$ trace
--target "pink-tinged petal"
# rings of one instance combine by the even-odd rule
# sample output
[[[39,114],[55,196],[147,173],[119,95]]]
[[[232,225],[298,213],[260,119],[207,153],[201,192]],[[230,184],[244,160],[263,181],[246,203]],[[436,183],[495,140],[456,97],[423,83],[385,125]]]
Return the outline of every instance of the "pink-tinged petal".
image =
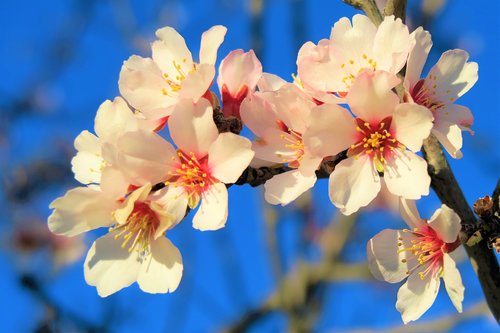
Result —
[[[440,239],[447,243],[452,243],[456,241],[459,233],[461,229],[460,217],[450,208],[443,204],[441,208],[437,209],[433,215],[429,220],[429,226],[434,229],[436,233]]]
[[[132,112],[125,101],[120,97],[116,97],[114,101],[112,102],[108,100],[101,104],[96,114],[94,126],[96,133],[103,141],[114,142],[116,141],[117,137],[126,132],[136,130],[139,128],[138,118]]]
[[[184,39],[176,30],[171,27],[165,27],[156,31],[156,36],[160,39],[152,43],[152,58],[164,74],[167,74],[169,78],[173,79],[182,74],[180,73],[189,73],[193,67],[192,55],[187,46]]]
[[[172,164],[172,157],[176,156],[176,152],[170,143],[154,132],[140,130],[126,133],[120,137],[117,144],[113,146],[105,144],[103,147],[103,154],[107,160],[112,160],[111,164],[122,171],[132,185],[142,185],[147,182],[155,184],[164,181]]]
[[[177,147],[187,153],[192,152],[201,158],[207,154],[210,147],[219,135],[217,128],[213,120],[213,110],[209,101],[205,99],[200,99],[197,103],[187,100],[180,101],[176,106],[174,111],[169,120],[169,129],[171,136]]]
[[[72,169],[76,180],[83,184],[100,183],[101,179],[101,170],[105,162],[102,157],[101,152],[101,143],[99,138],[87,131],[82,131],[75,139],[74,145],[78,152],[71,161]]]
[[[399,202],[399,210],[400,214],[403,219],[411,229],[418,228],[422,228],[420,227],[427,225],[426,221],[421,218],[417,209],[415,200],[408,200],[400,197]]]
[[[396,106],[393,116],[391,127],[395,133],[394,134],[396,139],[414,152],[416,152],[420,150],[424,140],[429,136],[433,125],[433,114],[426,108],[416,104],[404,103]]]
[[[219,67],[219,74],[217,82],[221,93],[223,90],[223,85],[226,85],[229,94],[234,97],[246,86],[248,91],[250,92],[254,91],[257,84],[262,75],[262,65],[256,56],[253,50],[246,52],[240,49],[230,52],[222,61]]]
[[[402,285],[398,292],[396,307],[401,314],[404,324],[416,320],[431,307],[435,300],[440,286],[440,280],[438,272],[433,272],[426,275],[424,279],[421,279],[418,272],[413,272],[409,277],[406,283]],[[419,271],[424,270],[428,266],[423,266]]]
[[[216,230],[224,227],[227,220],[228,210],[228,193],[225,184],[221,183],[216,183],[208,188],[204,193],[202,197],[201,204],[193,219],[193,227],[201,231]]]
[[[120,73],[119,82],[119,89],[121,94],[128,102],[132,106],[140,111],[157,110],[163,110],[162,112],[177,100],[169,96],[164,95],[162,91],[169,91],[170,89],[165,80],[161,71],[156,63],[152,59],[139,57],[134,55],[124,62]]]
[[[269,128],[279,129],[276,115],[270,102],[260,96],[262,94],[256,93],[243,100],[240,109],[240,115],[243,122],[253,133],[259,137],[263,137],[265,132]]]
[[[288,83],[288,82],[276,75],[269,73],[267,73],[263,72],[261,77],[257,84],[258,90],[261,91],[275,91],[282,87],[284,85]]]
[[[471,111],[466,107],[454,104],[448,104],[436,110],[434,113],[435,118],[434,125],[432,132],[437,138],[452,157],[458,159],[462,157],[461,149],[463,141],[462,136],[462,131],[466,130],[474,134],[470,128],[474,120]]]
[[[186,99],[191,99],[196,102],[205,94],[210,87],[213,81],[215,74],[215,69],[213,65],[205,64],[200,64],[195,71],[187,75],[186,79],[182,80],[182,87],[179,93],[179,98]]]
[[[386,117],[391,116],[395,108],[399,103],[399,98],[391,89],[395,87],[400,81],[395,75],[383,71],[373,72],[366,71],[359,74],[348,94],[347,101],[353,113],[358,117],[368,122],[378,122]]]
[[[308,42],[303,45],[299,51],[297,60],[298,76],[300,77],[301,81],[316,90],[327,92],[337,91],[344,88],[344,86],[340,80],[332,80],[332,78],[338,77],[342,77],[344,73],[339,64],[331,59],[329,55],[329,40],[321,40],[318,45]]]
[[[265,188],[265,198],[268,203],[275,205],[281,204],[283,207],[293,201],[306,191],[313,187],[317,179],[314,173],[311,175],[304,175],[298,170],[292,170],[275,176],[266,182],[264,186]]]
[[[279,119],[289,128],[300,133],[304,133],[310,117],[311,108],[315,107],[315,103],[310,100],[295,84],[287,84],[278,90],[271,102],[274,104],[276,114],[278,119]]]
[[[180,252],[171,241],[164,237],[151,241],[151,254],[142,263],[137,279],[137,283],[142,291],[154,294],[172,292],[176,290],[181,280],[183,269],[182,258]]]
[[[214,65],[216,61],[217,56],[217,52],[221,44],[223,43],[227,28],[220,25],[218,25],[211,28],[203,33],[201,39],[200,51],[199,54],[200,64],[205,64]]]
[[[399,72],[406,63],[409,51],[413,45],[414,41],[411,37],[407,26],[402,22],[400,18],[395,19],[395,16],[386,16],[378,28],[373,41],[373,50],[374,58],[377,62],[377,70],[384,70],[395,74]]]
[[[89,250],[84,265],[84,274],[86,282],[92,286],[96,286],[98,294],[102,297],[106,297],[124,288],[129,286],[136,281],[141,265],[141,261],[139,258],[139,253],[136,251],[129,252],[127,247],[122,248],[122,239],[115,239],[115,235],[119,232],[112,232],[97,239]]]
[[[106,166],[102,171],[102,174],[100,188],[108,197],[113,198],[117,200],[125,197],[128,192],[129,186],[130,184],[126,177],[119,169],[110,166]]]
[[[406,199],[416,200],[421,198],[421,196],[429,194],[430,178],[427,172],[427,164],[425,160],[417,155],[409,151],[395,151],[395,155],[387,161],[384,171],[384,178],[390,192]]]
[[[410,251],[399,251],[404,248],[411,248],[413,245],[411,241],[415,239],[414,235],[400,230],[384,229],[368,241],[367,246],[368,265],[371,272],[374,277],[379,280],[394,283],[399,282],[408,276],[408,272],[415,268],[418,264],[416,256],[412,255]]]
[[[312,109],[308,128],[303,135],[303,140],[306,148],[315,155],[323,157],[335,155],[344,150],[349,148],[356,140],[356,122],[348,110],[337,105],[331,104],[323,104]]]
[[[432,44],[431,36],[429,32],[422,29],[422,27],[418,27],[410,36],[415,40],[415,44],[409,54],[406,69],[405,82],[409,83],[408,84],[408,88],[412,88],[419,80],[421,76],[422,70],[424,66],[431,48]]]
[[[435,92],[435,97],[444,103],[449,103],[460,97],[470,89],[476,82],[478,78],[478,64],[474,62],[467,62],[469,56],[467,52],[459,49],[445,51],[436,64],[431,69],[425,81],[425,85],[432,93]]]
[[[224,183],[228,184],[236,182],[239,177],[249,164],[255,154],[251,148],[251,143],[247,138],[231,133],[221,133],[210,147],[208,154],[208,163],[211,169],[211,175]]]
[[[462,311],[462,304],[464,297],[464,288],[459,270],[456,267],[456,263],[449,254],[445,253],[443,256],[443,279],[445,284],[446,290],[453,304],[459,313],[463,312]]]
[[[367,205],[377,196],[381,186],[379,177],[369,156],[361,156],[354,158],[352,157],[342,161],[336,166],[329,178],[329,195],[332,202],[344,215],[349,215],[357,211],[358,209]]]
[[[301,173],[306,176],[313,175],[315,174],[316,170],[318,170],[323,159],[323,157],[319,157],[313,154],[306,150],[302,156],[302,159],[298,162],[300,162],[300,164],[298,168]]]
[[[70,237],[96,228],[109,226],[113,224],[112,213],[117,207],[117,203],[98,189],[87,187],[78,187],[68,191],[63,197],[58,198],[51,203],[49,207],[54,210],[48,219],[48,227],[53,233]]]

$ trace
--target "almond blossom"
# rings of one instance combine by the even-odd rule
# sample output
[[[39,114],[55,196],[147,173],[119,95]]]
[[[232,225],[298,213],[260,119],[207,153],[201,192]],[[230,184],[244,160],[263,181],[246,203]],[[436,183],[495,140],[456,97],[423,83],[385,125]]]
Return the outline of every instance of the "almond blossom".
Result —
[[[399,230],[385,229],[370,240],[367,245],[368,262],[370,270],[376,279],[392,283],[396,283],[408,277],[406,282],[400,287],[397,297],[396,307],[401,314],[404,324],[416,320],[431,307],[437,295],[440,285],[440,277],[444,280],[446,290],[453,304],[458,312],[462,312],[462,303],[464,296],[464,287],[452,253],[461,245],[457,235],[461,229],[460,218],[454,211],[443,204],[432,216],[429,220],[424,220],[420,217],[415,205],[414,201],[400,200],[400,214],[411,229]]]
[[[407,91],[406,98],[429,109],[434,115],[434,125],[432,132],[452,157],[461,159],[462,155],[460,150],[462,146],[462,131],[466,130],[473,134],[470,128],[473,122],[472,112],[465,106],[454,104],[456,100],[468,91],[474,85],[478,78],[478,63],[467,61],[469,57],[468,53],[460,49],[450,50],[443,53],[438,61],[430,70],[425,78],[419,78],[432,46],[431,35],[420,27],[412,33],[416,43],[409,56],[406,70],[405,87]]]
[[[223,113],[225,117],[232,116],[240,118],[240,105],[244,98],[255,91],[256,86],[262,75],[262,66],[260,62],[253,51],[245,52],[241,49],[230,52],[228,56],[223,59],[219,67],[219,73],[217,81],[223,104]]]
[[[163,293],[175,291],[182,277],[182,260],[178,249],[163,235],[185,216],[185,201],[167,188],[151,193],[152,186],[148,183],[130,192],[124,188],[125,182],[113,176],[109,167],[104,170],[102,186],[81,187],[73,189],[51,203],[50,208],[54,209],[48,220],[49,227],[52,232],[59,235],[72,236],[101,227],[109,227],[109,233],[96,240],[88,252],[84,266],[85,279],[89,285],[96,286],[100,296],[105,297],[137,281],[143,291],[151,293]]]
[[[72,168],[76,180],[83,184],[100,183],[101,179],[101,174],[104,167],[109,164],[103,157],[103,153],[102,149],[104,144],[109,144],[113,145],[117,143],[117,137],[126,132],[136,130],[144,126],[141,122],[141,119],[132,112],[126,103],[121,97],[116,97],[113,102],[108,100],[101,104],[97,112],[94,125],[97,136],[86,130],[82,131],[75,140],[74,145],[77,151],[76,156],[71,160]]]
[[[172,107],[181,99],[190,99],[196,101],[206,94],[213,81],[215,73],[215,63],[218,49],[224,39],[227,29],[221,25],[213,27],[202,34],[199,56],[199,63],[195,63],[183,37],[174,29],[170,27],[165,27],[156,31],[157,40],[152,43],[152,58],[145,58],[135,55],[131,56],[124,64],[120,73],[119,84],[120,91],[129,104],[142,113],[152,124],[153,128],[161,128],[165,123],[172,112]]]
[[[410,36],[408,29],[399,18],[392,16],[386,16],[378,28],[365,15],[354,15],[351,23],[348,18],[342,18],[334,24],[329,40],[323,39],[316,45],[311,42],[305,43],[300,50],[297,58],[298,74],[304,84],[318,91],[331,94],[335,93],[340,97],[345,97],[350,90],[353,83],[361,71],[366,70],[374,71],[381,70],[396,74],[404,67],[410,50],[413,45],[414,41]],[[316,97],[322,98],[320,94]]]
[[[313,186],[316,181],[315,172],[318,168],[324,156],[313,155],[301,137],[307,130],[308,124],[311,117],[311,111],[316,105],[311,99],[304,95],[300,89],[292,84],[285,84],[276,91],[272,92],[258,92],[247,98],[241,105],[241,116],[244,123],[258,138],[252,145],[260,164],[287,164],[292,170],[273,177],[265,183],[265,198],[269,203],[286,205],[297,198],[301,194]]]
[[[432,115],[430,111],[419,105],[407,103],[399,103],[399,97],[391,90],[400,82],[397,77],[387,72],[379,71],[375,72],[365,71],[358,76],[346,99],[355,117],[351,116],[348,110],[338,107],[331,111],[332,106],[322,105],[323,111],[320,116],[312,117],[310,127],[315,129],[307,132],[304,140],[316,155],[323,156],[335,155],[346,149],[348,158],[339,163],[329,177],[329,193],[331,201],[343,213],[348,215],[369,204],[379,193],[381,186],[380,176],[383,177],[388,189],[392,194],[409,199],[417,199],[429,193],[430,180],[425,160],[415,154],[421,147],[424,139],[428,137],[432,126]]]

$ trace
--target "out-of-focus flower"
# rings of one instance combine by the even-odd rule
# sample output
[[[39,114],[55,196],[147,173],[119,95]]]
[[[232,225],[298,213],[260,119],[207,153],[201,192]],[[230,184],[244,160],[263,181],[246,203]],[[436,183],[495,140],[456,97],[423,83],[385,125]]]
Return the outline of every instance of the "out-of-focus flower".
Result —
[[[446,290],[453,304],[461,313],[464,290],[460,274],[451,253],[460,245],[458,235],[461,228],[460,219],[455,212],[443,204],[428,221],[421,219],[413,201],[401,200],[400,205],[400,214],[411,229],[396,230],[386,229],[379,233],[368,242],[367,249],[369,268],[375,278],[392,283],[396,283],[408,277],[407,281],[401,287],[398,293],[396,307],[401,314],[404,323],[416,320],[431,307],[437,295],[441,276],[445,283]]]
[[[261,165],[265,161],[269,164],[285,164],[294,169],[276,176],[265,183],[265,198],[269,203],[286,205],[310,188],[315,184],[316,180],[315,172],[324,156],[313,155],[302,139],[303,134],[307,131],[308,125],[312,117],[311,110],[317,105],[298,88],[292,84],[285,84],[275,91],[261,92],[256,93],[249,97],[242,103],[241,116],[244,123],[258,138],[253,144],[256,158]]]
[[[232,116],[240,118],[240,105],[244,98],[255,91],[256,86],[262,75],[262,66],[260,62],[253,51],[245,52],[240,49],[230,52],[228,56],[223,59],[219,67],[219,72],[217,81],[221,95],[223,104],[223,113],[225,117]]]
[[[348,18],[343,18],[336,22],[331,32],[330,39],[323,39],[316,45],[311,42],[305,43],[300,50],[297,58],[298,74],[303,84],[317,91],[330,94],[335,93],[340,97],[345,97],[350,90],[352,85],[359,73],[365,70],[375,71],[382,70],[396,75],[404,66],[414,41],[410,36],[408,29],[399,18],[395,20],[394,16],[387,16],[378,28],[365,15],[355,15],[352,20],[352,25]],[[321,95],[317,94],[315,98],[323,101]]]
[[[157,41],[152,43],[152,58],[145,58],[135,55],[131,56],[124,64],[120,73],[119,86],[121,94],[134,108],[142,113],[150,122],[153,128],[162,128],[172,112],[172,107],[181,99],[190,99],[196,102],[209,90],[215,75],[215,65],[218,49],[224,39],[227,29],[222,26],[214,26],[202,34],[199,56],[199,63],[195,63],[183,37],[174,29],[170,27],[165,27],[156,31]]]
[[[418,199],[429,192],[430,181],[425,160],[415,154],[420,149],[424,139],[428,137],[432,126],[432,113],[420,105],[399,102],[399,98],[391,89],[398,84],[399,79],[390,73],[379,71],[375,72],[365,71],[359,75],[347,97],[347,101],[356,118],[353,118],[347,110],[339,107],[335,110],[323,112],[321,117],[312,117],[311,126],[319,129],[314,131],[308,131],[304,139],[318,156],[332,156],[348,148],[347,158],[336,166],[329,179],[329,193],[331,201],[344,214],[348,215],[367,205],[377,196],[381,188],[380,177],[382,173],[388,189],[392,194],[409,199]]]
[[[426,78],[420,79],[421,73],[432,45],[431,35],[420,27],[411,34],[416,42],[409,56],[406,70],[405,87],[407,91],[406,98],[429,109],[434,115],[434,125],[432,132],[452,157],[461,159],[462,155],[460,150],[462,146],[462,131],[466,130],[473,133],[470,128],[473,122],[473,117],[469,108],[453,103],[474,85],[478,78],[478,65],[474,62],[467,62],[469,57],[468,53],[460,49],[450,50],[443,53],[438,61],[431,69]]]
[[[126,194],[120,193],[104,180],[101,187],[81,187],[70,190],[62,197],[55,200],[50,206],[54,210],[49,219],[48,225],[51,231],[57,234],[72,236],[101,227],[111,227],[108,234],[96,240],[88,252],[84,267],[85,276],[87,283],[97,287],[99,295],[105,297],[137,281],[142,290],[151,293],[163,293],[175,291],[182,277],[182,260],[178,249],[164,236],[166,231],[172,228],[185,216],[185,199],[177,196],[175,192],[165,188],[155,192],[151,192],[152,187],[149,183]]]

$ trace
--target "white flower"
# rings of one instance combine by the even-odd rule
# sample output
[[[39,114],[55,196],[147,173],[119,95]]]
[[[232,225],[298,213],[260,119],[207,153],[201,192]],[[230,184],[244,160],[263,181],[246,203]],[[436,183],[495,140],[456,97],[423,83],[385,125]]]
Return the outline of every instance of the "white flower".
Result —
[[[396,283],[408,277],[406,283],[401,286],[398,293],[396,307],[401,314],[404,323],[416,320],[431,307],[437,295],[441,276],[445,283],[446,290],[451,300],[458,312],[462,312],[462,305],[464,289],[460,275],[451,254],[460,244],[458,235],[461,228],[460,219],[455,212],[443,204],[428,221],[421,219],[413,201],[401,200],[400,205],[400,213],[411,229],[397,230],[385,229],[370,240],[367,246],[368,262],[370,270],[375,278],[392,283]]]
[[[453,103],[471,88],[478,79],[478,65],[474,62],[467,62],[469,57],[468,53],[460,49],[450,50],[443,53],[438,61],[431,69],[426,78],[420,79],[420,75],[432,45],[430,34],[420,27],[411,34],[416,42],[409,56],[406,70],[405,85],[407,92],[406,97],[410,100],[429,109],[433,113],[434,121],[432,132],[452,157],[461,159],[462,155],[460,150],[462,146],[462,131],[466,130],[473,133],[470,128],[473,122],[472,112],[466,107]]]

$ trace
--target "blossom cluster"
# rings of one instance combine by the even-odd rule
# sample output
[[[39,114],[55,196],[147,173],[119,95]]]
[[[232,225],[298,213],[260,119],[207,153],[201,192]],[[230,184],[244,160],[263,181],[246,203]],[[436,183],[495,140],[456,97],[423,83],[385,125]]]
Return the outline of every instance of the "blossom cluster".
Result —
[[[202,231],[223,228],[228,218],[228,185],[235,183],[247,168],[286,166],[288,170],[265,182],[265,199],[272,204],[287,205],[315,185],[317,172],[325,162],[340,160],[329,177],[329,198],[343,214],[349,215],[370,204],[382,189],[399,198],[401,214],[411,228],[402,231],[384,230],[368,242],[369,267],[376,278],[397,283],[408,275],[408,281],[399,289],[397,307],[405,322],[415,320],[432,305],[442,276],[453,303],[460,312],[464,289],[450,253],[458,247],[459,217],[444,204],[428,222],[420,218],[413,202],[429,194],[430,179],[425,160],[418,155],[424,140],[433,133],[453,158],[461,158],[462,131],[471,131],[473,118],[469,109],[454,102],[477,81],[477,64],[468,60],[468,54],[460,49],[445,52],[424,78],[421,73],[432,45],[430,34],[421,28],[411,32],[401,20],[389,15],[377,28],[365,15],[355,15],[351,21],[344,17],[333,25],[330,38],[304,44],[297,55],[297,72],[291,83],[265,71],[253,51],[236,50],[229,53],[216,69],[217,52],[226,34],[226,27],[215,26],[203,33],[197,63],[180,34],[170,27],[158,29],[150,57],[133,56],[124,62],[118,82],[121,96],[104,102],[97,111],[93,133],[84,130],[75,140],[76,155],[71,162],[75,178],[82,184],[51,203],[50,231],[71,237],[104,226],[110,231],[93,243],[84,264],[85,279],[104,297],[136,282],[142,290],[151,293],[173,292],[180,283],[183,267],[179,249],[165,236],[192,210],[197,209],[193,219],[193,227]],[[226,120],[234,120],[247,127],[255,136],[253,142],[236,132],[218,128],[214,119],[221,115]],[[211,89],[215,80],[221,100]],[[404,67],[407,73],[404,77],[399,74]]]

